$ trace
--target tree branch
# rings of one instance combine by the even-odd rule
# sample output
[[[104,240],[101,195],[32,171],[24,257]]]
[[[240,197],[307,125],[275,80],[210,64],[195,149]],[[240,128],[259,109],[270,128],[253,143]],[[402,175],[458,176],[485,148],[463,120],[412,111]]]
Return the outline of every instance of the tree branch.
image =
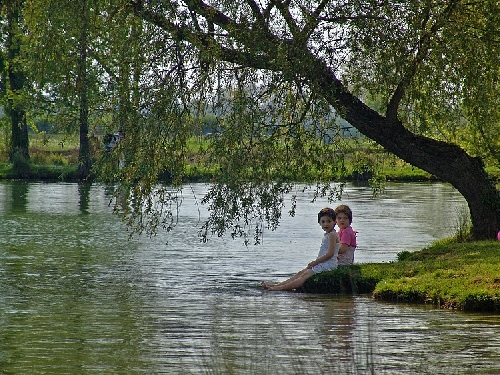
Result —
[[[177,40],[183,40],[191,44],[198,49],[204,50],[210,53],[217,53],[217,58],[227,62],[244,65],[252,68],[278,71],[279,67],[274,63],[273,56],[276,53],[279,40],[277,38],[267,34],[268,40],[270,44],[268,47],[262,42],[262,31],[250,30],[231,19],[224,14],[205,4],[202,1],[194,0],[189,1],[190,9],[196,13],[206,18],[209,23],[213,23],[226,30],[229,34],[237,39],[243,38],[241,34],[247,35],[246,41],[249,34],[253,35],[249,40],[259,40],[261,48],[267,51],[250,53],[227,47],[223,45],[215,39],[213,31],[204,32],[199,30],[193,30],[191,27],[174,23],[169,21],[164,17],[143,7],[142,2],[131,0],[130,3],[134,13],[139,17],[155,25],[161,29],[169,33]],[[208,51],[207,46],[212,46],[214,50]],[[267,56],[265,52],[270,52]]]
[[[419,67],[428,55],[430,50],[431,42],[432,38],[445,23],[459,2],[459,0],[452,0],[444,10],[441,15],[437,17],[435,22],[427,32],[425,29],[430,17],[430,5],[427,9],[427,14],[422,23],[422,28],[423,32],[418,44],[418,48],[415,57],[406,71],[395,90],[387,106],[386,115],[387,119],[392,120],[397,120],[398,111],[399,105],[406,92],[407,88],[416,74]]]
[[[284,3],[278,0],[275,3],[278,10],[279,10],[288,26],[292,35],[297,38],[300,37],[300,30],[294,21],[294,20],[289,10],[289,3],[288,1]]]
[[[319,22],[319,16],[329,2],[329,0],[323,0],[318,6],[309,16],[305,26],[304,27],[301,33],[304,40],[307,40],[316,27],[318,26]]]
[[[247,3],[251,9],[254,16],[257,22],[257,25],[263,30],[267,29],[266,28],[265,19],[264,15],[261,12],[259,7],[255,1],[253,0],[246,0]]]

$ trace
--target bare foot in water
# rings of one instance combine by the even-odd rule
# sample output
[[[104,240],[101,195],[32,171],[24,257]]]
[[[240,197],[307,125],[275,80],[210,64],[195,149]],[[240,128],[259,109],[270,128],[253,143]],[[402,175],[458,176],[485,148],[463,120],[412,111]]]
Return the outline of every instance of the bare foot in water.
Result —
[[[264,289],[269,289],[270,287],[270,285],[266,283],[263,281],[262,280],[261,285]]]

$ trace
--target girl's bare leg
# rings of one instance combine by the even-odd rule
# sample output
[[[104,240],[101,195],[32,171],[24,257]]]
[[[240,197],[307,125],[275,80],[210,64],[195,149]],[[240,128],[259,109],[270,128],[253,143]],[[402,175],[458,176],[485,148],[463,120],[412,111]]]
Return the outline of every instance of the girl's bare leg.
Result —
[[[273,285],[269,285],[267,289],[271,291],[279,291],[292,290],[298,288],[304,284],[307,279],[314,275],[314,271],[310,269],[305,269],[293,277],[283,282]]]
[[[305,269],[300,271],[290,278],[282,282],[273,284],[269,284],[264,282],[265,281],[261,282],[261,286],[266,289],[269,289],[274,287],[278,287],[297,279],[301,277],[303,273],[307,271],[307,269]]]

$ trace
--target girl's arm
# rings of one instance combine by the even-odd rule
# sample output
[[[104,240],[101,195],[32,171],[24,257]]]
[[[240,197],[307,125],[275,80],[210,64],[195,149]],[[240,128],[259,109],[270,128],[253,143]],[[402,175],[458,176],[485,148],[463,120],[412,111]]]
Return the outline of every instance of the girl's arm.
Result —
[[[349,245],[345,243],[341,243],[339,249],[339,254],[343,254],[343,253],[347,252],[347,251],[349,247]]]
[[[318,264],[326,261],[333,257],[335,253],[335,245],[339,242],[339,238],[337,233],[335,231],[331,231],[333,232],[330,232],[328,238],[329,244],[327,253],[326,253],[320,257],[319,257],[315,260],[309,263],[307,268],[311,268],[316,265]]]

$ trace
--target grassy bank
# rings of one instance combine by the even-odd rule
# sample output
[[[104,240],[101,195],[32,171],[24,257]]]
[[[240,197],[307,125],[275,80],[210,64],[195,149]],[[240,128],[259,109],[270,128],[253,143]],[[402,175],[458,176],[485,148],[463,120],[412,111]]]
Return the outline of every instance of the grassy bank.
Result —
[[[20,179],[38,181],[76,181],[77,165],[43,165],[31,163],[29,167],[20,171],[14,169],[11,163],[0,163],[0,179],[9,180],[15,180]]]
[[[9,180],[17,179],[32,180],[68,181],[76,181],[78,161],[78,149],[70,146],[58,148],[50,144],[35,144],[30,149],[30,161],[21,168],[14,168],[13,164],[8,161],[8,156],[5,150],[0,150],[0,179]],[[435,177],[402,161],[398,162],[379,171],[380,176],[385,176],[388,181],[402,181],[406,182],[425,181],[437,181]],[[203,163],[187,162],[184,169],[184,182],[198,182],[211,181],[213,174],[217,167]],[[361,172],[347,159],[346,172],[342,179],[348,181],[368,180],[374,174],[365,171]],[[169,183],[170,174],[159,175],[160,180]],[[313,170],[310,175],[301,177],[307,181],[316,178]],[[286,179],[294,177],[288,176],[278,176]]]
[[[9,180],[17,179],[36,180],[67,181],[76,181],[77,163],[65,162],[59,163],[43,163],[31,162],[29,168],[20,172],[14,169],[12,164],[7,162],[0,162],[0,179]],[[388,181],[415,182],[416,181],[437,181],[433,176],[423,171],[408,166],[401,169],[394,168],[384,170],[384,174]],[[213,167],[199,166],[192,164],[187,164],[185,171],[185,182],[199,182],[210,181],[213,173]],[[360,180],[359,175],[354,175],[352,172],[350,176],[346,176],[345,180]]]
[[[368,293],[379,299],[388,301],[431,304],[443,308],[449,308],[469,311],[500,312],[500,241],[488,241],[465,243],[458,243],[451,240],[442,240],[423,250],[411,253],[407,252],[400,253],[397,261],[389,263],[359,264],[316,275],[304,285],[303,291],[318,293]]]
[[[57,135],[49,136],[43,132],[35,134],[30,133],[30,147],[29,152],[30,158],[29,162],[21,161],[16,168],[9,161],[8,151],[5,143],[0,143],[0,179],[9,180],[18,179],[40,181],[75,181],[78,163],[79,143],[77,135],[71,136]]]
[[[79,145],[79,139],[77,135],[52,134],[41,133],[30,133],[30,161],[19,170],[10,163],[6,145],[0,142],[0,179],[50,180],[55,181],[75,181],[78,163]],[[345,173],[341,176],[331,176],[332,179],[339,177],[346,180],[365,180],[373,177],[373,168],[377,161],[385,159],[384,167],[378,173],[382,176],[386,176],[388,180],[399,181],[425,181],[434,180],[433,176],[394,157],[383,157],[379,149],[372,148],[371,142],[356,139],[356,144],[345,156]],[[210,181],[218,169],[218,165],[211,165],[203,159],[203,153],[199,150],[208,148],[211,140],[203,137],[194,137],[188,140],[186,154],[186,162],[184,168],[184,178],[185,182]],[[308,170],[308,176],[297,175],[289,176],[284,175],[276,177],[300,181],[305,180],[313,180],[319,176],[326,177],[323,171]],[[96,158],[99,151],[103,151],[102,140],[94,136],[91,140],[92,153]],[[162,181],[169,182],[170,174],[166,173],[159,176]]]

